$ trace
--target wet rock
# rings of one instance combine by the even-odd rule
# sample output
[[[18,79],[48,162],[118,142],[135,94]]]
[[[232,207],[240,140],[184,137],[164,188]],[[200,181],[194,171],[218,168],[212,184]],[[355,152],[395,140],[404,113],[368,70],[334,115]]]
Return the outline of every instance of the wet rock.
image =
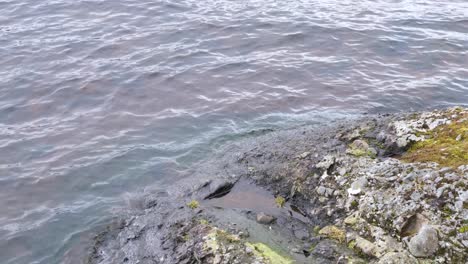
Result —
[[[335,243],[329,240],[322,240],[315,246],[311,253],[311,257],[312,255],[316,261],[313,261],[313,263],[323,263],[325,264],[348,263],[344,260],[347,258],[354,258],[357,262],[360,258],[353,256],[352,252],[349,249],[340,247]]]
[[[408,244],[408,248],[412,255],[418,257],[429,257],[433,255],[437,251],[439,247],[439,243],[437,230],[431,226],[428,225],[424,225],[416,236],[412,237]]]
[[[266,214],[262,212],[259,212],[256,217],[256,221],[261,224],[271,224],[275,219],[275,217]]]
[[[305,240],[309,238],[310,235],[309,234],[308,230],[304,229],[297,229],[299,230],[295,230],[294,233],[295,237],[301,240]]]

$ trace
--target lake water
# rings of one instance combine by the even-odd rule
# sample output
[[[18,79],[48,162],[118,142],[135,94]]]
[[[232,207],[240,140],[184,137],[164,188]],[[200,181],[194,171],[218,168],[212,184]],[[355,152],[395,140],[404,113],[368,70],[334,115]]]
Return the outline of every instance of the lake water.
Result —
[[[0,0],[0,258],[2,263],[78,263],[90,236],[96,228],[125,207],[126,197],[153,188],[162,188],[184,177],[185,172],[222,144],[232,142],[253,130],[284,128],[320,122],[356,114],[406,111],[468,104],[468,2],[464,0],[368,0],[292,0],[288,1],[270,0],[120,0]]]

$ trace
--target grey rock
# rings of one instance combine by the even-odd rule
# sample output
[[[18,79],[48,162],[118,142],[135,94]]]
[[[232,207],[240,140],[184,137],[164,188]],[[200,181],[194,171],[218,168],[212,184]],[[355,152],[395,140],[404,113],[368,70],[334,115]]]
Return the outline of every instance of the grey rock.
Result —
[[[311,153],[309,152],[304,152],[297,157],[303,159],[304,159],[308,157]]]
[[[326,188],[322,186],[319,186],[316,190],[317,194],[324,196],[326,193]]]
[[[371,242],[359,236],[357,236],[355,242],[356,242],[355,247],[362,251],[364,254],[375,257],[379,257],[383,254],[383,250],[379,248]]]
[[[306,229],[297,229],[299,230],[294,230],[294,233],[295,237],[301,240],[305,240],[309,238],[310,234],[309,233]]]
[[[379,264],[418,264],[418,263],[417,259],[406,253],[402,252],[390,252],[386,254],[376,263]]]
[[[332,155],[325,155],[322,160],[317,164],[316,163],[316,168],[327,170],[335,163],[335,157]]]
[[[412,237],[408,244],[408,248],[411,254],[416,257],[429,257],[433,255],[438,250],[439,246],[438,234],[436,229],[429,225],[424,225],[416,236]]]
[[[271,224],[275,219],[275,217],[266,214],[262,212],[259,212],[256,217],[256,221],[261,224]]]
[[[361,193],[367,185],[368,183],[367,179],[365,177],[361,177],[352,183],[350,188],[348,189],[348,193],[352,195],[357,195]]]

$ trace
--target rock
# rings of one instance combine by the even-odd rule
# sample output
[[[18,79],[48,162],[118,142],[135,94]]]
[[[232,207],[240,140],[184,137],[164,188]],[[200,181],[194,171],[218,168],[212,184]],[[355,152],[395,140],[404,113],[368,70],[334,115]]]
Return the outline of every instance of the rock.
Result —
[[[352,215],[349,216],[344,219],[344,223],[348,225],[354,225],[358,222],[358,218]]]
[[[350,188],[348,189],[348,193],[352,195],[356,195],[360,194],[367,185],[368,182],[366,178],[365,177],[361,177],[352,183]]]
[[[346,237],[346,235],[345,231],[335,226],[331,225],[323,228],[319,231],[319,234],[326,237],[336,240],[340,242],[344,242]]]
[[[366,141],[358,139],[359,140],[352,141],[354,142],[349,145],[349,147],[346,151],[346,153],[357,157],[366,156],[375,157],[377,153],[375,149],[370,147]]]
[[[436,229],[429,225],[424,225],[416,236],[412,237],[408,244],[408,248],[411,254],[416,257],[429,257],[433,255],[437,251],[439,247],[438,240],[438,234]]]
[[[306,230],[308,229],[297,229],[299,230],[294,230],[294,233],[295,237],[301,240],[305,240],[309,238],[309,236],[310,236],[308,231]]]
[[[337,170],[339,175],[343,176],[347,173],[347,169],[344,167],[342,167]]]
[[[414,214],[406,220],[406,221],[402,226],[402,227],[400,231],[400,236],[403,237],[411,236],[416,234],[419,233],[419,232],[423,225],[427,223],[427,220],[423,215],[419,214]]]
[[[275,219],[275,217],[266,214],[262,212],[259,212],[256,217],[256,221],[261,224],[271,224]]]
[[[317,164],[316,163],[316,168],[321,169],[328,170],[335,162],[335,157],[332,155],[325,155],[322,160]]]
[[[403,252],[389,252],[384,255],[377,263],[378,264],[418,264],[418,263],[417,259],[408,254],[407,254]]]
[[[317,194],[324,196],[326,193],[326,188],[322,186],[319,186],[316,190]]]
[[[359,249],[361,252],[367,255],[379,258],[383,254],[382,250],[375,245],[371,242],[359,236],[356,236],[355,244],[355,248]]]

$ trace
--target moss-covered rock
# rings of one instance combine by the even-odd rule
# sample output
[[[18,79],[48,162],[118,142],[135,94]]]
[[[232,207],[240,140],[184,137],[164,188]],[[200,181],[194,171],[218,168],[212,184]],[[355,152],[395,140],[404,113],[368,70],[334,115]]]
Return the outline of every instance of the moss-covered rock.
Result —
[[[429,130],[424,133],[426,139],[421,141],[415,142],[402,157],[402,161],[413,162],[435,162],[439,164],[443,167],[449,167],[456,168],[462,165],[468,164],[468,111],[464,110],[461,110],[456,113],[456,118],[451,119],[447,124],[440,125],[432,130]]]
[[[328,238],[336,240],[340,242],[341,243],[345,241],[346,237],[346,232],[343,230],[335,226],[331,225],[330,225],[323,228],[319,231],[319,234]]]

